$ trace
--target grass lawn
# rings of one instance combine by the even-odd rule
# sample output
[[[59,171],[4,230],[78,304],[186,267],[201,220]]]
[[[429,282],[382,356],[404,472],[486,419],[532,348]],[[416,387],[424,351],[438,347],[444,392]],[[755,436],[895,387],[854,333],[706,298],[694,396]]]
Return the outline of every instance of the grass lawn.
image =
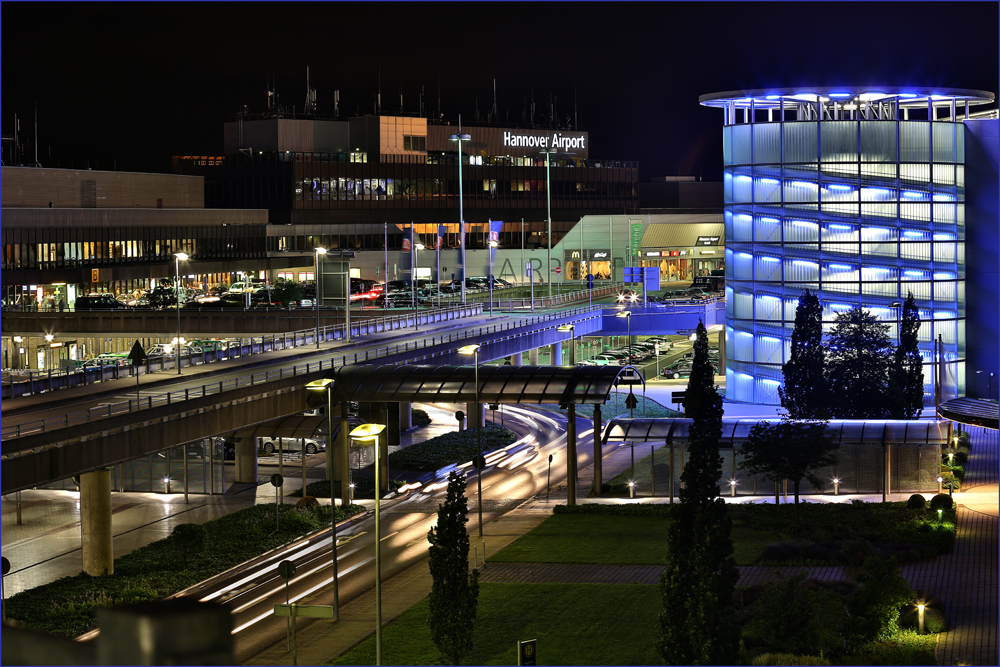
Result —
[[[648,665],[662,663],[654,648],[660,604],[659,591],[657,586],[604,584],[516,584],[484,583],[480,586],[478,618],[473,650],[463,663],[474,665],[517,665],[516,644],[518,640],[537,639],[539,665]],[[427,622],[429,603],[426,598],[383,629],[383,665],[446,665],[431,640]],[[328,665],[372,665],[375,661],[374,637],[370,638]],[[627,617],[620,616],[620,610],[627,610]]]
[[[490,562],[516,562],[666,565],[668,519],[663,517],[644,517],[570,514],[554,514],[536,528],[490,558]],[[778,538],[774,533],[745,527],[734,527],[732,532],[737,565],[750,565],[758,560],[764,547]]]

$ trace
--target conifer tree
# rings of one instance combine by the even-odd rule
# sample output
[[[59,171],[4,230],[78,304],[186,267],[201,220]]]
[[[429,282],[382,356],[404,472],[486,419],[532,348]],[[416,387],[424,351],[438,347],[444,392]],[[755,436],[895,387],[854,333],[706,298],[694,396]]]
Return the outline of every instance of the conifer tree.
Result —
[[[923,361],[918,348],[918,334],[921,320],[911,291],[902,306],[900,325],[899,343],[893,356],[890,373],[890,397],[892,405],[892,419],[918,419],[923,409]]]
[[[668,564],[661,578],[662,609],[660,617],[657,647],[666,664],[707,665],[735,664],[738,652],[739,630],[734,617],[732,599],[739,574],[734,560],[730,521],[719,489],[722,461],[717,445],[722,431],[722,399],[713,384],[714,372],[708,358],[708,342],[706,328],[700,322],[696,332],[693,367],[686,394],[685,411],[691,422],[688,444],[689,460],[680,479],[683,483],[677,513],[669,528]]]
[[[429,550],[429,565],[432,578],[432,589],[429,597],[430,609],[428,621],[433,641],[443,656],[454,665],[460,665],[461,661],[473,648],[473,637],[476,620],[479,588],[479,571],[474,568],[470,574],[468,560],[470,541],[466,528],[468,509],[465,494],[466,478],[453,471],[449,476],[445,502],[439,506],[437,525],[428,532]]]
[[[889,327],[880,321],[868,311],[856,306],[849,311],[838,314],[827,340],[825,376],[829,393],[831,416],[838,419],[881,419],[890,418],[892,409],[887,398],[889,391],[889,369],[893,356],[893,346],[888,334]]]
[[[789,359],[782,367],[784,386],[778,388],[781,404],[792,419],[820,419],[826,417],[829,412],[824,370],[825,355],[822,343],[822,307],[818,298],[807,289],[798,299]]]

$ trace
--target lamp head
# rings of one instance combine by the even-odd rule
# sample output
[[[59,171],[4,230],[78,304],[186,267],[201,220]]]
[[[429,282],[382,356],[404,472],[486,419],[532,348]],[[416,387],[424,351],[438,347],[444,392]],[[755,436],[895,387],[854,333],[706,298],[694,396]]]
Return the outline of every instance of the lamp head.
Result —
[[[51,342],[54,338],[55,337],[51,334],[46,334],[44,337],[47,342]]]
[[[334,383],[334,379],[325,378],[323,379],[317,380],[307,383],[305,386],[306,389],[312,391],[324,391]]]
[[[494,240],[490,240],[488,243],[489,246],[493,248],[497,248],[499,246],[499,242]]]
[[[575,326],[571,324],[567,325],[563,325],[556,328],[558,332],[567,333],[574,332]]]
[[[178,252],[180,253],[174,253],[175,258],[180,261],[186,261],[189,259],[189,255],[183,252]]]
[[[377,439],[378,435],[387,427],[383,424],[369,423],[365,423],[359,425],[352,430],[349,435],[352,438],[356,440],[372,440]]]
[[[471,344],[462,347],[457,350],[459,354],[467,356],[476,354],[481,346],[478,344]]]
[[[471,135],[463,133],[464,134],[453,134],[449,136],[449,141],[466,141],[471,140]]]
[[[316,254],[325,254],[327,253],[327,249],[322,247],[316,247],[315,250]]]
[[[631,313],[630,311],[625,310],[617,312],[615,316],[615,317],[622,318],[626,318],[630,317]]]
[[[425,248],[424,244],[418,243],[413,246],[416,250],[424,250]]]

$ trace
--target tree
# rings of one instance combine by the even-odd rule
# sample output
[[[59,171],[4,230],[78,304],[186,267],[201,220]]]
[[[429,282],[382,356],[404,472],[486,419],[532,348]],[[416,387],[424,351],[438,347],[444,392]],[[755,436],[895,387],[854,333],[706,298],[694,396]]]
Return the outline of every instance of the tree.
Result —
[[[470,543],[466,528],[468,509],[465,495],[466,479],[453,471],[449,476],[445,502],[439,506],[437,525],[428,532],[429,550],[429,564],[433,582],[429,600],[430,606],[429,623],[432,639],[444,657],[456,665],[472,650],[479,591],[479,571],[474,568],[470,575],[468,558]]]
[[[271,298],[274,302],[279,303],[283,306],[287,306],[292,303],[300,301],[304,298],[305,291],[304,287],[296,281],[279,278],[274,284],[271,290]]]
[[[801,479],[806,478],[816,487],[823,483],[814,470],[835,463],[837,459],[835,451],[836,446],[824,420],[795,420],[784,416],[779,423],[758,422],[751,430],[741,449],[742,458],[738,467],[754,474],[763,474],[766,480],[777,482],[787,479],[793,482],[795,503],[798,507]]]
[[[848,608],[853,618],[851,626],[854,631],[854,639],[859,643],[883,641],[892,637],[899,631],[898,623],[901,607],[913,600],[913,592],[905,578],[901,575],[896,559],[868,556],[855,580],[861,585],[853,594],[848,602]]]
[[[918,419],[923,409],[923,361],[918,348],[918,333],[921,320],[911,291],[903,304],[900,323],[899,345],[896,347],[890,369],[890,382],[891,416],[895,419]]]
[[[889,327],[875,318],[869,311],[856,306],[849,311],[838,314],[828,339],[825,377],[828,389],[831,416],[840,419],[882,419],[890,417],[891,408],[886,399],[889,389],[889,369],[893,353],[893,346],[888,335]]]
[[[779,388],[780,401],[790,417],[797,419],[816,419],[826,417],[829,411],[824,370],[825,354],[822,342],[822,307],[818,298],[807,289],[799,298],[796,312],[789,359],[782,367],[784,386]]]
[[[661,578],[662,609],[659,620],[658,649],[666,664],[712,665],[734,664],[738,656],[739,628],[735,621],[732,600],[739,574],[733,556],[731,524],[719,486],[723,464],[717,445],[722,431],[722,400],[713,383],[714,371],[709,361],[707,332],[700,322],[696,331],[693,367],[687,390],[686,415],[692,419],[688,442],[689,459],[681,476],[682,486],[677,514],[669,529],[668,564]]]

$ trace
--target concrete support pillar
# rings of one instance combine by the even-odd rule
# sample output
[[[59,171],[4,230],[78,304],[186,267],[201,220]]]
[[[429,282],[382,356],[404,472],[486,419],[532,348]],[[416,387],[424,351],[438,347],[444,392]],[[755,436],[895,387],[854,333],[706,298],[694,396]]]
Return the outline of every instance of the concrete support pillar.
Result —
[[[401,402],[398,404],[399,408],[399,428],[401,432],[405,431],[412,428],[412,403],[408,402]]]
[[[114,561],[112,543],[111,482],[111,473],[110,468],[93,472],[85,473],[80,476],[81,523],[82,560],[84,572],[92,576],[97,576],[114,573]]]
[[[468,403],[466,407],[467,423],[469,429],[479,428],[485,424],[485,419],[486,407],[484,403],[479,404],[477,410],[477,405],[474,403]]]
[[[550,364],[554,366],[562,366],[562,342],[549,344],[550,358]]]
[[[350,428],[348,418],[348,402],[340,403],[341,413],[340,418],[341,422],[336,455],[337,466],[335,472],[335,479],[340,481],[341,499],[342,506],[346,507],[350,502],[350,480],[349,437]]]
[[[539,366],[539,348],[534,348],[529,351],[529,365],[534,366]]]
[[[593,438],[594,459],[593,468],[594,475],[593,488],[593,492],[595,496],[599,496],[603,482],[602,473],[602,445],[601,438],[602,434],[601,413],[601,405],[597,403],[594,407],[594,412],[593,425],[594,429]]]
[[[256,438],[243,438],[235,439],[235,483],[256,483],[258,476],[258,464]]]
[[[512,355],[512,366],[522,366],[524,362],[523,359],[523,352],[519,352]]]
[[[577,470],[578,465],[576,443],[577,445],[576,410],[574,404],[569,404],[568,409],[567,438],[567,505],[576,505],[576,492]]]
[[[388,444],[387,439],[383,437],[379,437],[378,441],[379,453],[379,468],[377,472],[378,476],[380,495],[383,496],[388,493]]]

